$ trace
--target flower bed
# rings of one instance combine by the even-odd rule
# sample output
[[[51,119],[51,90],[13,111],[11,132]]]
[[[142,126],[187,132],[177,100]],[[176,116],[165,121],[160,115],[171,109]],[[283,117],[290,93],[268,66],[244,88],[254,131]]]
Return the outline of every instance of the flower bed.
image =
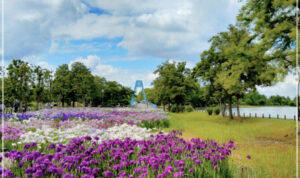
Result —
[[[161,132],[157,134],[157,128],[161,129],[169,126],[168,117],[165,113],[160,112],[130,111],[120,111],[108,109],[84,108],[80,109],[64,109],[44,110],[37,112],[31,112],[8,116],[5,123],[4,136],[5,147],[8,151],[3,160],[6,164],[4,171],[4,177],[126,177],[227,177],[231,175],[227,163],[227,158],[234,146],[232,142],[220,145],[216,141],[208,140],[193,139],[190,141],[186,141],[180,138],[175,131],[169,134]]]
[[[47,151],[42,152],[38,151],[36,143],[26,144],[23,151],[12,150],[4,155],[12,160],[16,163],[6,171],[11,171],[15,176],[24,177],[106,177],[197,177],[226,176],[230,174],[227,164],[227,158],[234,146],[231,141],[227,144],[220,145],[216,142],[209,140],[192,139],[191,141],[186,141],[180,138],[174,132],[167,135],[160,133],[148,139],[139,141],[134,139],[126,138],[125,140],[113,139],[99,143],[97,137],[92,137],[88,136],[79,138],[73,138],[68,144],[51,144],[47,147]]]

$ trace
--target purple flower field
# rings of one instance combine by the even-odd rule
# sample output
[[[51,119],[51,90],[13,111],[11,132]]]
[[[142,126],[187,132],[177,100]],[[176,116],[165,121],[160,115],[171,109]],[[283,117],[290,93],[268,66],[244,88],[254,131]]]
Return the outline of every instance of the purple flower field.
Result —
[[[36,143],[26,144],[23,151],[19,151],[13,150],[5,154],[6,157],[14,160],[14,164],[10,169],[5,171],[5,176],[34,177],[95,177],[185,177],[197,177],[201,175],[205,176],[222,175],[227,173],[226,164],[226,159],[234,147],[232,140],[227,144],[219,145],[216,141],[209,140],[191,139],[191,141],[186,141],[178,137],[175,131],[167,135],[160,133],[156,135],[152,135],[150,139],[139,141],[128,138],[124,140],[109,140],[97,145],[97,137],[92,138],[90,137],[74,138],[67,144],[50,144],[44,152],[38,151]]]
[[[212,140],[201,140],[197,137],[187,141],[181,138],[181,133],[174,131],[170,133],[162,132],[158,132],[162,123],[169,119],[167,113],[159,112],[118,111],[109,109],[89,108],[83,108],[81,109],[66,109],[44,110],[37,112],[22,113],[22,119],[15,115],[7,119],[4,134],[6,151],[5,158],[0,159],[6,163],[5,169],[1,169],[5,177],[59,177],[63,178],[84,177],[88,178],[97,177],[210,177],[231,177],[230,170],[228,164],[228,157],[234,148],[234,144],[231,140],[226,144],[220,144]],[[141,128],[146,126],[155,128],[154,130],[150,128]],[[10,164],[5,161],[9,160]]]

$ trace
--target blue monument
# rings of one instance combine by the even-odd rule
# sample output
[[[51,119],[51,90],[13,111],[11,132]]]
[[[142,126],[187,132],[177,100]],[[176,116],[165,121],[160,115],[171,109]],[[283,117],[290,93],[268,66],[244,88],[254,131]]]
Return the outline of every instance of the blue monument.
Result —
[[[146,103],[147,105],[149,104],[153,107],[156,108],[157,106],[155,104],[151,103],[148,103],[147,98],[145,93],[143,84],[142,80],[136,80],[134,90],[134,94],[132,96],[131,100],[130,105],[133,106],[137,104],[138,103],[134,101],[135,97],[135,93],[137,92],[137,88],[142,88],[142,92],[144,99],[143,103]]]

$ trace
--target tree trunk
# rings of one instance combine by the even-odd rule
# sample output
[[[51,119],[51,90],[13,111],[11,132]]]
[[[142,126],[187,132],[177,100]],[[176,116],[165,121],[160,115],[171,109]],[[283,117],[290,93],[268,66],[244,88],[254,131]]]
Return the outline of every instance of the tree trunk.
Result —
[[[176,110],[177,114],[179,111],[178,107],[179,109],[178,104],[178,103],[176,103]]]
[[[39,110],[39,101],[40,101],[39,97],[37,97],[36,104],[36,109]]]
[[[226,105],[225,101],[222,105],[221,103],[222,107],[221,111],[222,113],[222,117],[225,117]]]
[[[241,119],[239,105],[239,99],[237,96],[236,100],[237,98],[236,102],[237,112],[238,119],[241,123]]]
[[[83,107],[85,107],[85,103],[86,105],[85,100],[85,95],[83,95],[82,99],[83,103]]]
[[[20,111],[22,112],[23,111],[22,107],[23,109],[23,102],[20,102],[20,104],[17,112],[21,112]],[[20,99],[20,101],[21,101],[21,100]]]
[[[28,106],[28,98],[26,96],[25,101],[24,113],[25,111],[26,113]]]
[[[168,104],[168,109],[169,113],[171,109],[171,106],[169,102]]]
[[[230,96],[229,99],[229,105],[228,103],[229,111],[229,118],[232,119],[233,119],[232,110],[232,96]]]
[[[219,100],[219,106],[221,112],[222,110],[222,102],[223,101]]]
[[[165,104],[163,102],[163,111],[165,111]]]
[[[73,97],[72,106],[73,107],[75,107],[75,99]]]

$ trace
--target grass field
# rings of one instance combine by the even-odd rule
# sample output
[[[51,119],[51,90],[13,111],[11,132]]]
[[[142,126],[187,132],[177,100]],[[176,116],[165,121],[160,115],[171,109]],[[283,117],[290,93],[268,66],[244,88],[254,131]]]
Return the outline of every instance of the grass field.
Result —
[[[296,154],[295,147],[296,143],[295,136],[296,128],[295,121],[267,119],[263,119],[245,118],[241,123],[236,120],[230,120],[227,118],[223,118],[220,116],[209,116],[205,113],[191,112],[193,113],[170,114],[171,117],[169,130],[175,129],[183,131],[183,136],[185,139],[189,139],[193,137],[198,137],[201,139],[212,139],[221,142],[227,142],[232,139],[235,143],[237,149],[232,152],[230,163],[235,177],[295,177],[295,173],[296,169],[295,164],[296,160],[295,155]],[[250,160],[245,157],[248,155],[252,156]]]

